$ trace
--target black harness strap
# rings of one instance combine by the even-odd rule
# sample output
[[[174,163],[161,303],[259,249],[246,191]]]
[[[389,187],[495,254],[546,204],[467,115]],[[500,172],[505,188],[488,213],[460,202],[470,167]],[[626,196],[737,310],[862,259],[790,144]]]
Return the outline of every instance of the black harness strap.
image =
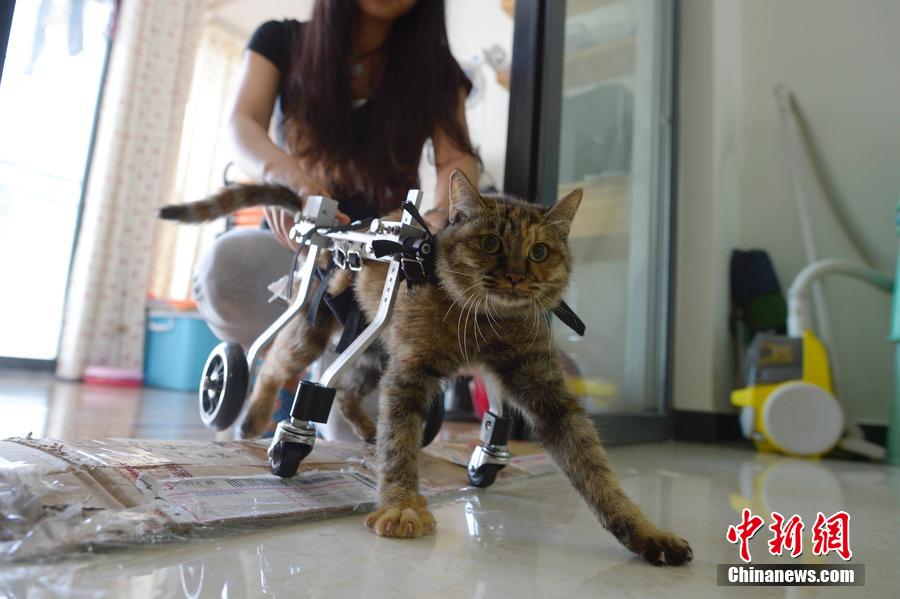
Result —
[[[317,264],[314,273],[319,280],[319,285],[310,299],[307,316],[308,321],[311,325],[315,325],[319,309],[322,303],[329,295],[327,292],[329,278],[333,269],[331,265],[324,272]]]
[[[580,336],[584,336],[586,328],[585,324],[566,303],[563,299],[553,310],[553,314],[557,316],[560,320]]]
[[[344,323],[348,314],[354,307],[358,311],[349,289],[345,290],[336,299],[327,292],[328,282],[332,272],[337,267],[331,261],[325,271],[317,264],[314,271],[320,282],[318,287],[310,299],[307,314],[307,320],[311,325],[315,325],[319,310],[323,302],[327,305],[339,322]],[[292,283],[297,260],[302,249],[315,233],[326,234],[336,232],[341,232],[368,227],[374,218],[367,218],[342,225],[327,227],[314,227],[307,231],[299,241],[299,245],[294,256],[288,284],[288,297],[292,292]],[[344,298],[340,301],[335,301],[339,298]],[[344,336],[347,332],[345,327]]]
[[[420,238],[403,239],[399,242],[384,240],[377,240],[372,242],[372,252],[378,257],[392,255],[399,259],[401,266],[401,280],[406,280],[408,290],[415,285],[425,283],[438,284],[435,262],[436,252],[436,245],[434,237],[424,219],[420,214],[414,204],[405,201],[403,208],[417,222],[422,226],[426,235],[424,239]]]
[[[329,278],[336,267],[332,262],[325,272],[317,266],[314,272],[321,282],[311,298],[307,315],[308,321],[311,325],[315,324],[320,309],[323,303],[343,326],[343,331],[336,349],[337,353],[343,352],[360,334],[367,324],[363,317],[361,308],[356,300],[351,287],[349,287],[335,297],[327,291]]]
[[[361,308],[349,288],[338,297],[348,295],[350,305],[343,323],[343,332],[336,348],[338,354],[342,353],[363,331],[368,326],[366,320],[363,316]]]

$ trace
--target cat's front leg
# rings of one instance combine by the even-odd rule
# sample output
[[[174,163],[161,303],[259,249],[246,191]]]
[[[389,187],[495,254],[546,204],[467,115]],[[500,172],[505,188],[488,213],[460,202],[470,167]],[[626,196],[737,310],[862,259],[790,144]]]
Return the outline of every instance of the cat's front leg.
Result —
[[[557,356],[544,351],[523,355],[494,356],[492,368],[505,388],[506,396],[531,422],[541,442],[604,526],[626,547],[654,565],[680,565],[692,560],[693,553],[687,541],[675,535],[658,529],[624,493],[610,464],[594,427],[582,406],[566,387]]]
[[[377,453],[379,473],[378,488],[378,508],[368,516],[365,524],[381,536],[404,538],[414,538],[434,531],[436,522],[426,506],[426,501],[418,492],[418,458],[422,437],[422,423],[427,407],[427,401],[439,387],[439,380],[421,363],[392,358],[381,384],[381,396],[377,429]]]

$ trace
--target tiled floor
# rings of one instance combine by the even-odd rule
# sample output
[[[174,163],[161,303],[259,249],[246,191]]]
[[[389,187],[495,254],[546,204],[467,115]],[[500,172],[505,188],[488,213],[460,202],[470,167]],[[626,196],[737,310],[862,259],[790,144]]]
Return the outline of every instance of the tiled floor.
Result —
[[[0,420],[0,438],[15,436],[26,436],[29,432],[36,436],[59,438],[81,438],[102,437],[212,439],[214,434],[204,427],[198,418],[196,393],[146,388],[122,388],[90,385],[54,380],[47,374],[22,371],[0,371],[0,404],[3,408],[3,416]]]
[[[666,443],[612,448],[610,454],[626,490],[654,521],[692,541],[696,560],[686,568],[653,568],[631,555],[603,530],[565,480],[555,474],[461,494],[435,506],[438,534],[411,541],[381,539],[364,529],[361,515],[253,532],[246,531],[149,549],[117,551],[59,563],[7,565],[0,570],[0,596],[25,597],[71,596],[84,597],[371,597],[577,597],[610,596],[645,597],[762,596],[795,597],[840,596],[896,597],[900,578],[900,468],[843,461],[809,461],[759,455],[745,448]],[[810,528],[817,510],[830,514],[843,508],[851,514],[852,563],[866,565],[865,588],[717,588],[716,564],[737,562],[737,548],[725,541],[724,532],[746,504],[757,513],[799,513]],[[123,427],[114,436],[209,435],[195,426],[193,395],[88,391],[78,386],[54,385],[52,402],[42,405],[33,381],[0,382],[0,401],[4,407],[3,426],[38,431],[40,417],[46,418],[43,433],[58,436],[109,434],[107,426]],[[765,563],[766,529],[752,541],[754,563]],[[796,564],[818,563],[808,549]],[[16,415],[5,409],[15,401]]]

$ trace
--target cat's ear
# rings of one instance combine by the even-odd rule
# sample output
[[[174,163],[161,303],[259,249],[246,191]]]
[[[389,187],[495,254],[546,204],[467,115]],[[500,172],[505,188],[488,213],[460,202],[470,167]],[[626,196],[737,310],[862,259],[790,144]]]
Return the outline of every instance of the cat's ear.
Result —
[[[457,169],[452,172],[450,179],[450,209],[449,214],[450,222],[456,222],[460,216],[466,217],[470,217],[485,210],[485,205],[483,200],[477,190],[465,174],[461,170]]]
[[[580,187],[569,193],[559,201],[545,213],[541,222],[545,225],[554,227],[567,237],[569,233],[576,213],[582,199],[583,191]]]

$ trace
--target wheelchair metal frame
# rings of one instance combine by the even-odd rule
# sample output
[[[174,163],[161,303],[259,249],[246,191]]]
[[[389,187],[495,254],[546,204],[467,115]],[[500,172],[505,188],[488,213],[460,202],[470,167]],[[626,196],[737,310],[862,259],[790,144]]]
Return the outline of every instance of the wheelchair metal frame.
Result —
[[[326,423],[335,392],[335,387],[346,370],[378,337],[390,320],[401,279],[401,260],[395,255],[377,256],[372,249],[373,241],[384,240],[398,243],[423,238],[428,234],[415,223],[411,213],[405,210],[400,221],[373,220],[369,232],[349,231],[326,231],[339,225],[336,217],[338,202],[322,196],[312,196],[307,199],[303,212],[298,215],[290,234],[292,239],[305,242],[309,249],[299,273],[300,285],[287,310],[254,341],[246,356],[245,381],[236,398],[220,394],[219,401],[241,401],[238,420],[244,416],[249,387],[257,373],[259,358],[278,333],[309,304],[315,267],[321,252],[331,250],[333,262],[339,267],[360,271],[367,259],[390,263],[375,318],[323,373],[318,382],[301,381],[291,409],[290,417],[279,423],[268,450],[270,465],[276,475],[289,477],[295,474],[303,458],[312,450],[316,434],[314,422]],[[497,472],[509,463],[510,455],[506,446],[509,430],[509,419],[504,417],[502,402],[490,396],[490,410],[484,417],[481,434],[483,444],[476,447],[468,466],[469,482],[475,486],[486,487],[493,483]],[[218,347],[207,361],[200,390],[201,415],[208,426],[213,426],[205,413],[204,398],[211,392],[210,383],[217,393],[223,394],[226,381],[210,379],[211,366]],[[406,201],[418,209],[422,199],[421,190],[409,190]]]

